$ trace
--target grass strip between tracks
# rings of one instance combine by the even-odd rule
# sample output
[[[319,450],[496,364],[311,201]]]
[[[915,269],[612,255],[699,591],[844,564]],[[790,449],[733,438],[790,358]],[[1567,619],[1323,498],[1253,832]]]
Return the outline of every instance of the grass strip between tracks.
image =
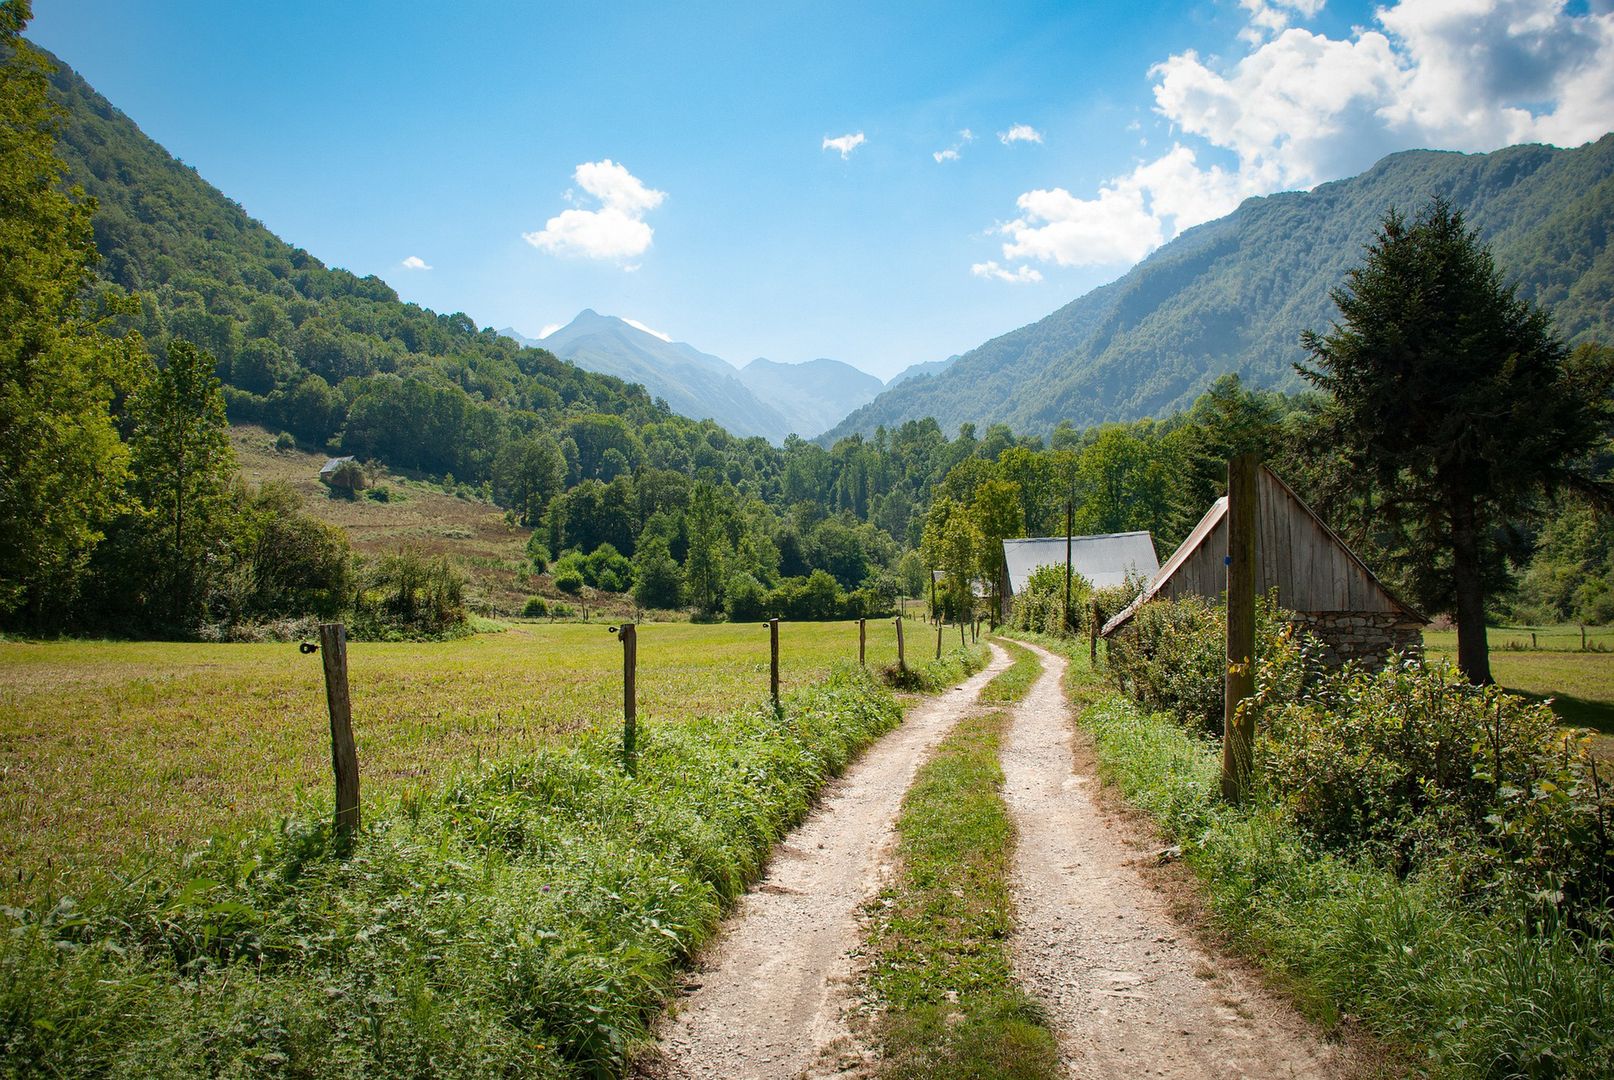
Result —
[[[894,882],[874,902],[870,929],[873,957],[869,975],[871,992],[883,1008],[877,1028],[884,1077],[1042,1078],[1058,1075],[1057,1048],[1037,1003],[1015,986],[1008,942],[1014,916],[1009,877],[1015,839],[1012,821],[999,793],[1003,780],[997,749],[1009,716],[1003,709],[962,719],[919,774],[906,797],[898,825],[901,868]],[[1010,644],[1016,662],[990,683],[982,698],[1006,704],[1023,697],[1041,667],[1033,653]]]

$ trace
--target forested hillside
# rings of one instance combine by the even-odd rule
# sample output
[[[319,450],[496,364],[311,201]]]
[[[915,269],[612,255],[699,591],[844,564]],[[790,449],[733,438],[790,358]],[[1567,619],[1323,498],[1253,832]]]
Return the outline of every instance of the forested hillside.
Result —
[[[1357,261],[1387,208],[1412,209],[1443,193],[1491,247],[1505,278],[1517,284],[1520,297],[1550,308],[1560,334],[1573,343],[1614,340],[1614,250],[1607,241],[1614,222],[1614,134],[1575,150],[1520,145],[1484,155],[1415,151],[1391,155],[1360,176],[1297,192],[1249,200],[1231,215],[1187,231],[1117,281],[1088,293],[1042,320],[974,348],[936,378],[897,385],[829,431],[824,441],[917,417],[935,416],[945,429],[962,422],[1007,423],[1017,431],[1046,432],[1063,419],[1079,425],[1166,415],[1187,407],[1222,374],[1237,372],[1248,386],[1294,390],[1301,385],[1291,365],[1303,358],[1298,339],[1305,329],[1326,330],[1335,312],[1329,293]]]

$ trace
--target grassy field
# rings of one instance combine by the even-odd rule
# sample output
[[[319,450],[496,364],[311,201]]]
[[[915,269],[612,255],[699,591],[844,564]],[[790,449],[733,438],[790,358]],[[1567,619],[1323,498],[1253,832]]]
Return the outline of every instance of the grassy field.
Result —
[[[299,654],[294,644],[0,643],[0,896],[15,899],[73,889],[120,857],[186,847],[226,825],[273,818],[292,809],[301,797],[329,800],[329,744],[320,659]],[[620,720],[622,648],[603,624],[516,623],[504,632],[444,643],[351,645],[348,659],[365,805],[376,806],[465,770],[563,740],[582,728]],[[647,724],[720,713],[761,700],[768,688],[768,633],[754,624],[704,626],[674,623],[642,625],[639,634],[639,713]],[[786,623],[781,627],[781,679],[785,693],[821,679],[836,659],[856,659],[856,623]],[[890,620],[869,621],[867,662],[875,668],[895,663],[895,630]],[[909,647],[925,636],[913,622]]]
[[[1588,651],[1581,652],[1581,628],[1574,626],[1532,627],[1492,627],[1488,633],[1492,674],[1500,685],[1534,699],[1553,698],[1553,708],[1566,724],[1589,728],[1601,733],[1598,742],[1600,757],[1614,757],[1614,627],[1587,628]],[[1446,658],[1455,663],[1457,634],[1451,630],[1425,632],[1425,649],[1430,658]]]

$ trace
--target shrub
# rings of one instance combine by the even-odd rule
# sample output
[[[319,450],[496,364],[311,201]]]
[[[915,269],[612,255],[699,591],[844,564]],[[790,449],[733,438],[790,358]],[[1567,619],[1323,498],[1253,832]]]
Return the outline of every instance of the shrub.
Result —
[[[366,491],[366,497],[376,502],[387,503],[392,501],[393,493],[391,488],[385,485],[379,485]]]
[[[275,451],[284,452],[296,449],[296,440],[289,432],[283,431],[277,435],[274,444]]]
[[[1064,578],[1064,566],[1041,566],[1033,571],[1023,589],[1013,597],[1009,621],[1011,627],[1024,631],[1066,637]],[[1071,583],[1071,633],[1085,632],[1090,624],[1090,585],[1084,577],[1073,573]]]
[[[582,573],[575,568],[570,567],[556,570],[553,580],[555,587],[562,591],[575,596],[580,594],[585,582]]]
[[[749,621],[763,618],[766,614],[767,591],[756,578],[747,573],[742,573],[729,580],[725,588],[725,609],[731,621]]]
[[[464,576],[443,556],[429,557],[419,550],[405,547],[383,555],[365,569],[354,612],[355,636],[385,639],[442,637],[466,632],[469,620],[464,604]]]
[[[550,613],[550,605],[540,596],[529,596],[526,600],[521,611],[522,616],[531,618],[544,617]]]
[[[1175,600],[1154,599],[1140,607],[1126,628],[1111,637],[1107,653],[1110,671],[1118,687],[1151,709],[1171,713],[1182,724],[1212,734],[1222,733],[1226,640],[1225,608],[1193,595]],[[1294,697],[1315,675],[1318,667],[1312,660],[1313,640],[1295,634],[1272,596],[1258,602],[1256,623],[1257,709]]]
[[[1403,659],[1374,674],[1348,668],[1303,699],[1267,711],[1258,751],[1265,781],[1307,835],[1331,849],[1362,851],[1395,873],[1438,868],[1464,896],[1493,898],[1502,891],[1546,900],[1570,914],[1604,903],[1614,882],[1604,821],[1614,821],[1614,807],[1593,776],[1587,741],[1562,732],[1548,704],[1527,702],[1495,687],[1472,687],[1445,670]]]
[[[525,552],[532,566],[533,571],[537,573],[543,573],[547,571],[552,560],[548,549],[542,541],[540,534],[535,532],[529,539],[525,547]]]

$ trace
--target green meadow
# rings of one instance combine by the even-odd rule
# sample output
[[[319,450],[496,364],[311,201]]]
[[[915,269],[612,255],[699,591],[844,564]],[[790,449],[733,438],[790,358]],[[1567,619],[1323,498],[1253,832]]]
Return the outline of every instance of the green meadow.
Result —
[[[308,801],[330,800],[329,736],[320,660],[290,644],[79,642],[0,642],[0,838],[1,895],[11,901],[75,891],[121,858],[184,850],[218,830],[278,818]],[[460,772],[568,741],[584,730],[620,722],[621,646],[603,623],[511,623],[502,631],[450,642],[350,644],[349,668],[364,806],[375,807],[436,787]],[[754,704],[768,695],[768,633],[760,624],[645,624],[639,631],[639,716],[648,723],[712,716]],[[856,622],[781,624],[781,684],[785,695],[824,679],[835,660],[857,660]],[[896,663],[896,635],[892,620],[869,620],[867,658],[872,668]],[[909,661],[926,660],[936,646],[923,624],[909,622]]]

